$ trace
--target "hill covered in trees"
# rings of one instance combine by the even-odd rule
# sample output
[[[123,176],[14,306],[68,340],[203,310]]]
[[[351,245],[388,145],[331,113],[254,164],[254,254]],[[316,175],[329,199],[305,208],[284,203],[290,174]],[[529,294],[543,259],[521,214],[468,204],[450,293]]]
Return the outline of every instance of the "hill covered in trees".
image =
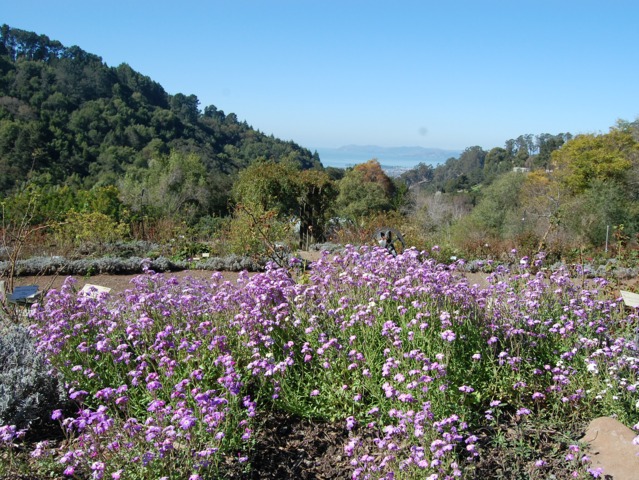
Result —
[[[606,248],[613,240],[617,249],[636,245],[639,226],[639,119],[632,122],[620,120],[605,134],[593,134],[523,135],[487,152],[480,147],[467,148],[460,156],[434,168],[423,164],[403,174],[402,178],[410,187],[413,201],[412,216],[418,230],[431,232],[431,236],[441,235],[467,255],[498,254],[513,247],[534,253],[542,249],[560,257],[570,252]]]
[[[135,177],[152,166],[153,159],[176,155],[190,158],[201,172],[208,190],[216,193],[208,197],[208,210],[220,212],[226,209],[233,174],[246,167],[256,158],[279,161],[288,160],[303,169],[321,168],[319,157],[291,141],[283,141],[262,133],[230,113],[226,114],[212,105],[200,110],[197,96],[178,93],[171,96],[156,82],[124,63],[116,67],[106,65],[100,57],[75,46],[67,47],[45,36],[3,25],[0,29],[0,194],[6,195],[27,179],[38,184],[65,185],[80,188],[114,185],[127,175]]]
[[[552,168],[552,152],[558,149],[573,137],[570,133],[561,133],[554,135],[545,133],[537,135],[527,134],[506,141],[503,147],[496,147],[486,152],[481,146],[469,147],[457,157],[451,157],[446,162],[436,166],[421,164],[399,176],[409,186],[419,186],[423,189],[430,192],[451,192],[470,189],[480,184],[489,184],[502,174],[512,171],[517,167],[533,170],[537,169],[548,170]]]

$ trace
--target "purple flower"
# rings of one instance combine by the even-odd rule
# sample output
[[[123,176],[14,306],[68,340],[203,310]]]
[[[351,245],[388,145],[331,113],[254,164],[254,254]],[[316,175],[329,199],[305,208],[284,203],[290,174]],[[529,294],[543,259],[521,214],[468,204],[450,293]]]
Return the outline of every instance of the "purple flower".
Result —
[[[357,422],[353,416],[349,416],[346,420],[346,428],[349,432],[350,431],[356,426]]]
[[[180,420],[179,424],[180,428],[184,430],[188,430],[194,426],[197,422],[196,418],[192,416],[185,416]]]
[[[347,443],[344,447],[345,454],[350,457],[352,457],[356,448],[357,447],[359,442],[359,438],[357,437],[352,437]]]
[[[108,387],[98,391],[95,393],[95,397],[99,399],[107,400],[113,396],[115,391],[113,388]]]
[[[441,337],[441,338],[445,340],[445,341],[452,342],[456,339],[456,334],[451,330],[446,330],[440,333]]]
[[[0,440],[4,443],[10,443],[17,437],[16,433],[16,429],[15,425],[6,425],[4,426],[0,426]]]
[[[103,478],[105,466],[106,465],[102,462],[93,462],[91,466],[92,474],[92,478],[99,479]]]
[[[81,400],[86,396],[88,395],[88,392],[81,390],[77,391],[73,391],[72,393],[70,393],[69,397],[74,400]]]
[[[151,402],[148,407],[147,410],[151,412],[154,412],[158,411],[164,407],[166,403],[162,400],[160,400],[156,399]]]
[[[147,389],[150,391],[154,391],[159,389],[162,388],[162,384],[158,381],[156,380],[150,381],[152,382],[147,383]]]
[[[408,403],[413,403],[415,400],[413,396],[411,394],[407,393],[402,393],[397,396],[397,397],[401,402]]]

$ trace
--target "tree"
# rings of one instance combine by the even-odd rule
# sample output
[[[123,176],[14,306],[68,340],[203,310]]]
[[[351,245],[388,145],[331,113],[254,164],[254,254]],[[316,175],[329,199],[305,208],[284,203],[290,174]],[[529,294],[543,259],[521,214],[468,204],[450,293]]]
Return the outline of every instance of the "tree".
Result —
[[[430,193],[422,192],[417,192],[413,194],[413,206],[411,215],[419,226],[421,230],[433,233],[450,226],[471,211],[472,207],[469,195],[465,193],[459,194],[445,194],[441,192]]]
[[[558,178],[575,194],[581,193],[588,189],[591,183],[596,180],[611,181],[624,185],[627,180],[627,174],[637,161],[637,152],[639,152],[639,144],[630,131],[617,128],[612,128],[608,134],[600,135],[579,135],[568,142],[560,149],[552,152],[552,160],[557,172]]]
[[[331,213],[337,193],[334,182],[332,181],[327,173],[316,170],[305,170],[300,172],[297,179],[299,184],[298,200],[300,224],[300,240],[301,244],[308,243],[313,240],[321,242],[325,240],[325,227]]]
[[[507,150],[499,147],[495,147],[488,152],[485,158],[484,167],[484,176],[491,181],[499,175],[509,171],[512,169],[512,161],[508,154]]]
[[[363,164],[357,165],[345,175],[339,183],[339,193],[336,201],[338,213],[343,216],[358,224],[362,223],[363,218],[377,213],[392,210],[392,197],[394,193],[394,186],[391,180],[383,171],[377,160],[372,160]]]
[[[478,146],[466,148],[459,158],[459,169],[470,177],[476,177],[478,181],[477,182],[481,181],[482,173],[485,163],[486,153],[482,148]]]
[[[278,215],[294,215],[297,209],[298,184],[296,179],[299,169],[290,162],[278,162],[262,159],[258,160],[238,173],[238,177],[233,186],[232,194],[234,199],[237,203],[250,204],[259,204],[264,211],[275,210]]]
[[[624,224],[624,232],[632,234],[637,230],[636,204],[628,203],[626,192],[620,184],[595,178],[591,183],[591,187],[571,199],[566,205],[562,216],[567,227],[574,237],[593,246],[602,246],[605,242],[607,226],[614,227]]]
[[[400,175],[400,179],[410,188],[416,185],[432,181],[434,173],[432,165],[428,165],[421,162],[418,165]]]
[[[159,156],[150,160],[148,169],[129,170],[120,184],[120,189],[124,203],[131,206],[133,211],[143,214],[151,214],[157,217],[165,216],[169,218],[190,222],[209,211],[210,192],[207,183],[207,173],[201,158],[193,154],[186,154],[173,151],[167,156]]]
[[[562,223],[562,209],[568,199],[568,195],[564,186],[547,173],[537,170],[527,175],[520,191],[520,201],[522,209],[522,217],[530,230],[539,238],[538,251],[543,248],[551,232],[558,229]]]
[[[511,172],[500,176],[497,180],[482,191],[480,201],[470,215],[471,219],[492,235],[504,238],[522,228],[520,197],[520,193],[526,178],[526,174]]]
[[[365,182],[376,183],[381,187],[387,197],[390,199],[395,192],[395,186],[390,177],[388,177],[381,167],[377,159],[373,159],[361,164],[355,165],[354,170],[361,173],[362,177]]]
[[[199,111],[198,109],[199,101],[196,95],[191,95],[187,96],[183,94],[179,93],[170,98],[170,102],[171,109],[184,123],[191,124],[196,124],[199,116]]]
[[[561,133],[556,135],[552,135],[545,133],[537,136],[536,140],[538,151],[538,155],[534,158],[532,166],[536,168],[550,169],[551,165],[551,160],[552,152],[559,149],[562,145],[572,137],[570,134],[565,134]]]
[[[325,172],[314,170],[301,170],[291,161],[278,162],[261,160],[240,171],[237,180],[233,186],[233,199],[244,209],[254,209],[258,212],[273,212],[276,217],[297,217],[300,222],[300,242],[307,240],[309,235],[313,238],[323,240],[325,225],[335,197],[335,189],[333,183]]]

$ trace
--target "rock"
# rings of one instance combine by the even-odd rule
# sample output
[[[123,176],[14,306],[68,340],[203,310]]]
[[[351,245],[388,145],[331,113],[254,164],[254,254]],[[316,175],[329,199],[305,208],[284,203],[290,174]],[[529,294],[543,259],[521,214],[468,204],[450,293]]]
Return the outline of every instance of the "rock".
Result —
[[[588,453],[592,461],[591,469],[602,468],[604,473],[601,478],[619,480],[635,480],[639,478],[639,446],[633,445],[632,441],[636,436],[632,430],[612,417],[601,417],[591,421],[584,436],[581,440],[589,445]]]

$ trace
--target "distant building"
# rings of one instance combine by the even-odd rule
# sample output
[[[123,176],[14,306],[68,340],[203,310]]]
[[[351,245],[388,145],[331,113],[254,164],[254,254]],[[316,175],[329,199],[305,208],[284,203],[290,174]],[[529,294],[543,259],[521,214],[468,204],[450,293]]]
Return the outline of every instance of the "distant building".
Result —
[[[523,173],[527,173],[531,170],[529,168],[523,167],[513,167],[513,172]]]

